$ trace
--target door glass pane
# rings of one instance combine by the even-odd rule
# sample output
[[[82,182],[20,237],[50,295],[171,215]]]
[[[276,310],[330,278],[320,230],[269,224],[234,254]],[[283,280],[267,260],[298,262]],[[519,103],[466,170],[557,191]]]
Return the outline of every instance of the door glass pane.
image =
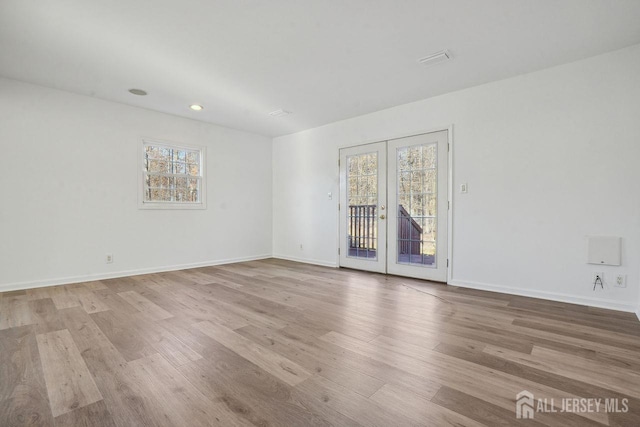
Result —
[[[437,144],[432,144],[416,145],[398,148],[396,157],[397,167],[397,195],[398,205],[396,210],[398,227],[397,234],[397,262],[401,264],[410,264],[436,268],[437,183]]]
[[[378,244],[376,212],[378,197],[378,178],[377,174],[378,168],[377,152],[347,156],[347,198],[349,206],[345,213],[348,215],[347,256],[366,259],[377,260],[377,250]]]

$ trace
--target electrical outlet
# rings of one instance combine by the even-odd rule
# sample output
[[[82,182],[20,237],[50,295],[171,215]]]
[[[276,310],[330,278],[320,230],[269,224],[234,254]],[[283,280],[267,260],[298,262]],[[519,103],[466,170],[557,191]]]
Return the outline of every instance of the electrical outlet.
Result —
[[[616,280],[615,285],[617,287],[625,288],[626,286],[626,275],[624,275],[620,274],[616,276]]]
[[[105,262],[108,264],[113,263],[113,255],[109,253],[107,254],[106,255]]]
[[[594,272],[593,275],[592,281],[593,289],[594,291],[598,289],[602,290],[603,289],[605,288],[604,276],[604,272]]]
[[[300,247],[299,245],[301,252],[303,249],[303,245],[301,242]]]

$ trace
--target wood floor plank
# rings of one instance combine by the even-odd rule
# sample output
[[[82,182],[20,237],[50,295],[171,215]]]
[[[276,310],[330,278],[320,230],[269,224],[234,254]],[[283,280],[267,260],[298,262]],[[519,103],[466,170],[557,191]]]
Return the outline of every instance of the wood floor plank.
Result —
[[[51,298],[53,287],[41,287],[39,288],[27,289],[26,292],[27,296],[30,301],[36,300],[44,298]]]
[[[15,290],[13,291],[9,291],[3,292],[3,297],[9,297],[22,296],[26,296],[27,294],[27,290]]]
[[[217,344],[215,349],[205,358],[182,366],[177,369],[202,392],[224,403],[230,410],[250,423],[256,425],[326,426],[331,424],[325,418],[341,421],[335,425],[344,425],[345,418],[336,413],[329,411],[316,412],[313,406],[303,404],[306,400],[287,384],[245,359],[239,357],[232,351],[221,344]]]
[[[175,366],[180,366],[191,361],[200,360],[202,356],[173,334],[168,329],[164,327],[165,323],[159,322],[150,322],[147,318],[135,316],[135,323],[130,326],[135,329],[151,347],[161,354],[171,363]]]
[[[567,322],[551,321],[547,321],[543,319],[528,320],[514,319],[513,325],[550,332],[569,337],[576,338],[617,347],[635,352],[640,352],[640,339],[637,337],[604,331],[586,326],[577,327],[567,318]]]
[[[137,319],[132,315],[127,315],[123,313],[115,313],[111,310],[91,314],[90,316],[101,331],[122,355],[128,361],[134,360],[157,353],[157,350],[148,344],[142,335],[131,326]]]
[[[549,372],[613,390],[633,397],[640,398],[640,374],[584,359],[574,357],[567,361],[563,354],[552,350],[535,348],[531,355],[527,355],[487,346],[482,352],[534,368],[543,369]]]
[[[26,293],[19,294],[5,295],[0,301],[0,330],[27,325],[34,323],[34,317]]]
[[[8,426],[21,426],[25,425],[47,427],[53,425],[53,418],[50,407],[39,354],[34,326],[23,326],[0,330],[0,424]]]
[[[86,312],[90,314],[108,310],[111,308],[106,304],[93,292],[89,290],[80,290],[75,292],[81,306]]]
[[[440,345],[435,351],[476,364],[479,369],[486,368],[494,370],[497,383],[490,377],[488,381],[508,391],[512,401],[514,395],[523,390],[527,390],[538,396],[543,396],[550,400],[554,400],[559,407],[562,399],[601,398],[609,398],[628,399],[633,411],[637,411],[640,406],[640,401],[623,394],[619,394],[606,389],[549,372],[545,370],[523,365],[481,352],[469,352],[462,348],[448,345]],[[583,418],[582,423],[587,419],[606,425],[607,414],[600,412],[582,412],[577,415]],[[467,389],[461,389],[457,383],[456,388],[466,393],[471,394]],[[479,398],[489,399],[483,397],[483,392],[473,394]],[[492,401],[492,403],[502,406],[500,400]],[[503,373],[512,381],[504,381]],[[495,389],[486,389],[485,393]]]
[[[533,342],[538,346],[567,352],[569,354],[575,354],[584,357],[597,358],[598,355],[602,355],[605,359],[614,358],[619,359],[618,364],[625,366],[630,366],[629,361],[636,362],[637,352],[607,344],[559,334],[554,332],[514,325],[505,325],[506,329],[522,333],[534,338]]]
[[[83,285],[86,289],[92,291],[108,289],[108,288],[105,284],[100,281],[92,281],[90,282],[84,282]]]
[[[66,329],[59,316],[59,313],[53,302],[50,298],[45,298],[28,301],[31,311],[36,334],[38,334],[50,332],[58,330]]]
[[[412,426],[417,426],[422,424],[405,416],[401,407],[394,410],[381,408],[377,403],[331,381],[318,376],[314,376],[299,384],[296,388],[314,397],[328,406],[366,427],[385,427],[393,425]]]
[[[192,319],[191,323],[195,323],[198,321],[209,320],[214,323],[221,324],[231,329],[235,329],[249,324],[249,321],[244,317],[227,309],[216,300],[196,293],[192,290],[182,286],[172,285],[167,285],[162,288],[162,294],[166,299],[168,295],[174,306],[174,310],[182,319]],[[155,299],[154,295],[150,293],[152,291],[141,290],[140,292],[149,298]],[[155,293],[159,293],[156,289]]]
[[[127,315],[140,313],[140,311],[136,308],[124,300],[118,295],[109,289],[104,290],[99,290],[93,291],[97,298],[103,303],[107,306],[115,313],[119,315],[122,314],[126,316]]]
[[[0,425],[104,425],[108,426],[239,425],[245,426],[516,425],[515,396],[524,389],[552,403],[557,412],[537,412],[528,425],[569,426],[640,426],[640,324],[632,314],[438,284],[420,280],[271,259],[10,292],[0,293]],[[628,412],[560,412],[564,399],[626,399]]]
[[[93,350],[102,355],[108,359],[110,368],[116,369],[119,366],[126,365],[126,360],[115,346],[103,332],[95,322],[93,318],[80,307],[74,307],[58,311],[64,325],[71,335],[78,350],[86,361],[87,359],[87,354]]]
[[[193,326],[235,352],[240,356],[248,360],[290,385],[294,386],[313,375],[297,364],[259,345],[229,329],[219,325],[216,325],[208,321],[203,321]]]
[[[142,389],[126,371],[127,362],[86,312],[79,307],[61,310],[61,315],[80,351],[87,366],[93,376],[116,425],[120,427],[131,426],[166,426],[166,420],[160,418],[154,409],[154,403],[149,401],[146,390]]]
[[[119,278],[109,279],[100,281],[103,285],[107,287],[111,292],[116,293],[131,291],[135,290],[137,285],[136,281],[132,278],[128,277],[121,277]]]
[[[196,388],[161,356],[157,354],[129,363],[126,370],[133,380],[154,397],[155,405],[154,410],[162,414],[165,419],[174,425],[205,426],[243,426],[249,424],[235,414],[219,401],[208,398]]]
[[[153,303],[146,298],[134,291],[127,291],[125,292],[119,292],[118,295],[142,313],[148,316],[152,320],[160,320],[170,318],[174,315]]]
[[[279,331],[272,332],[268,335],[267,340],[271,339],[278,343],[283,343],[292,349],[285,353],[290,354],[293,349],[293,354],[310,354],[327,364],[344,373],[344,379],[352,377],[358,378],[357,373],[376,379],[385,383],[403,384],[407,388],[411,389],[415,393],[429,399],[436,393],[440,386],[431,378],[427,378],[413,374],[362,354],[346,349],[337,345],[308,336],[303,328],[289,327]],[[348,387],[364,396],[373,390],[369,387],[366,393],[361,383],[349,383]],[[242,328],[238,333],[250,333],[253,339],[259,339],[259,332],[251,331],[247,328]],[[318,372],[314,368],[313,372],[332,380],[324,371]],[[343,380],[337,380],[336,384],[345,385]],[[275,346],[275,350],[279,350],[279,346]]]
[[[640,336],[640,328],[637,324],[637,318],[622,318],[618,316],[611,317],[601,314],[596,314],[592,312],[574,310],[572,316],[574,319],[579,318],[583,326],[588,326],[597,329],[631,335]],[[520,310],[512,310],[518,313],[518,317],[526,318],[529,317],[555,320],[562,321],[566,320],[567,308],[571,304],[562,305],[558,306],[552,303],[532,302],[525,300],[513,301],[509,304],[509,308],[519,308]]]
[[[276,314],[258,308],[241,304],[240,302],[248,297],[246,295],[229,293],[225,291],[224,287],[207,286],[207,288],[201,287],[190,287],[188,285],[184,291],[195,298],[200,298],[220,310],[230,312],[243,319],[249,324],[253,323],[264,324],[271,328],[278,329],[288,326],[287,320],[281,318]],[[214,292],[211,288],[215,288]]]
[[[180,337],[180,341],[186,343],[184,344],[196,353],[204,357],[208,357],[218,349],[222,345],[209,336],[203,333],[199,330],[193,327],[193,322],[191,318],[187,318],[173,317],[175,318],[166,319],[160,322],[161,326],[175,336]]]
[[[433,403],[429,400],[413,393],[409,390],[400,386],[390,384],[386,384],[373,394],[370,398],[384,408],[388,407],[401,412],[413,420],[422,424],[438,426],[462,426],[479,427],[485,425],[445,407]]]
[[[355,369],[347,369],[341,360],[337,361],[327,354],[314,351],[301,351],[297,345],[289,345],[290,341],[285,337],[267,329],[260,329],[250,325],[236,330],[237,333],[265,347],[298,364],[314,374],[321,376],[350,389],[366,397],[370,396],[384,385],[383,381],[372,376]]]
[[[110,412],[107,408],[105,402],[102,400],[63,414],[55,418],[55,427],[117,427]]]
[[[455,384],[457,388],[467,393],[504,409],[511,409],[513,397],[522,390],[528,390],[537,394],[554,398],[557,403],[563,398],[574,398],[584,396],[584,393],[571,394],[572,388],[568,393],[552,388],[558,384],[562,390],[564,383],[552,381],[556,378],[546,378],[544,384],[536,384],[524,378],[514,365],[508,369],[498,365],[485,365],[486,361],[482,359],[482,352],[475,351],[462,347],[440,344],[434,352],[411,345],[393,344],[375,345],[333,332],[320,338],[376,359],[382,362],[417,375],[432,379],[444,385]],[[580,414],[587,419],[602,422],[604,414],[592,413]],[[495,372],[492,367],[504,368],[504,372]],[[483,363],[473,363],[480,359]],[[580,387],[575,389],[584,392]],[[491,383],[493,387],[486,387]],[[439,356],[440,351],[444,357]]]
[[[80,306],[80,302],[72,288],[70,284],[69,286],[56,286],[51,289],[51,297],[55,305],[58,310],[73,307]]]
[[[482,400],[445,386],[433,397],[432,402],[449,409],[453,409],[460,414],[488,426],[536,426],[541,427],[545,425],[540,423],[535,420],[528,419],[524,420],[520,419],[516,419],[514,412],[499,407],[486,402]]]
[[[101,400],[102,396],[96,385],[79,352],[68,330],[56,331],[37,335],[38,350],[41,356],[43,371],[52,412],[55,417]]]
[[[180,278],[184,278],[187,280],[197,284],[209,284],[214,282],[214,279],[209,275],[199,272],[195,270],[186,270],[182,271],[177,271],[172,273]]]

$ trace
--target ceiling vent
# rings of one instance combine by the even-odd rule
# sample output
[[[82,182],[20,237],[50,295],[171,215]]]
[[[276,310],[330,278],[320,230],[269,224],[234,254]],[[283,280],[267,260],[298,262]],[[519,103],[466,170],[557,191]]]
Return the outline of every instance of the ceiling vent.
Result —
[[[417,61],[424,66],[429,66],[452,59],[451,53],[446,50],[442,50],[444,51],[437,52],[422,58]]]
[[[281,109],[277,110],[276,110],[269,113],[270,116],[277,117],[285,116],[291,114],[291,113],[292,112]]]

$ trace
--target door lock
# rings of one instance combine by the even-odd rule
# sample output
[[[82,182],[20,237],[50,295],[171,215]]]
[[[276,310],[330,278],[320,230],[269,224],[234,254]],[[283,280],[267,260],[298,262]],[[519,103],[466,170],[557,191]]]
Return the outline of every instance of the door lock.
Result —
[[[384,214],[382,215],[380,215],[380,219],[385,219],[386,217]]]
[[[381,205],[380,208],[381,210],[385,210],[385,205]]]

